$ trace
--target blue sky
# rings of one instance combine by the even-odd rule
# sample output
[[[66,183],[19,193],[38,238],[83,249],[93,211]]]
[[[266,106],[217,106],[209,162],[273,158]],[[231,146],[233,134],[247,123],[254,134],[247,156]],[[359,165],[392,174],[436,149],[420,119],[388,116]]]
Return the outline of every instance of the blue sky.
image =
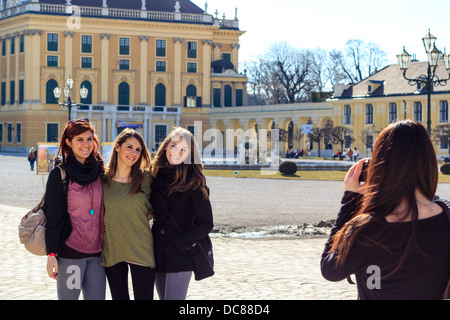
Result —
[[[342,50],[349,39],[358,39],[378,44],[387,54],[388,64],[397,63],[396,54],[401,53],[404,44],[409,54],[416,54],[418,60],[426,60],[422,39],[429,29],[433,35],[437,37],[436,47],[442,51],[447,47],[447,52],[450,52],[450,25],[449,21],[450,1],[446,0],[425,1],[421,0],[318,0],[314,1],[302,0],[190,0],[204,10],[208,1],[208,13],[213,14],[217,9],[221,18],[224,12],[227,19],[234,19],[236,7],[240,29],[247,32],[240,39],[240,62],[248,61],[263,54],[271,44],[277,41],[286,41],[294,47],[308,49],[321,48],[329,50],[336,49]]]

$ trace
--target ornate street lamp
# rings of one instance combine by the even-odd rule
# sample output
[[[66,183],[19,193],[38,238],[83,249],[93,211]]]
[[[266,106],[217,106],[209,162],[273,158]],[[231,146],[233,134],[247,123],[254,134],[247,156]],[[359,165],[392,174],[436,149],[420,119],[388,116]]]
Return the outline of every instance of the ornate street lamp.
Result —
[[[66,85],[63,90],[66,101],[62,103],[59,103],[60,107],[67,107],[68,109],[68,121],[72,120],[71,119],[71,111],[72,107],[78,108],[81,104],[73,103],[71,98],[73,86],[74,81],[73,80],[70,75],[69,76],[66,80]],[[83,86],[80,90],[80,98],[85,99],[89,93],[88,89]],[[58,99],[60,98],[62,90],[58,87],[56,87],[53,91],[55,98]]]
[[[425,84],[427,91],[427,130],[430,135],[431,133],[431,93],[433,85],[436,86],[440,85],[442,86],[446,85],[448,80],[450,80],[450,56],[446,52],[444,55],[436,48],[435,43],[437,38],[429,32],[422,39],[427,56],[428,63],[427,74],[423,74],[416,78],[412,79],[406,77],[406,72],[409,66],[411,59],[411,55],[403,47],[403,52],[397,55],[399,66],[403,73],[404,78],[409,81],[407,82],[413,86],[419,83]],[[436,74],[436,69],[441,57],[443,58],[449,77],[445,79],[440,79]]]

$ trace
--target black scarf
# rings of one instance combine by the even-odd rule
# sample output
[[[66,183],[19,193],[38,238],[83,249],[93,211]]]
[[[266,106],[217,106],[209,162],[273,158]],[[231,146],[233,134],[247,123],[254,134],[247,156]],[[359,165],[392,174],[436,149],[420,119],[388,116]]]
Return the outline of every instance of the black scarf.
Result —
[[[64,164],[60,165],[66,172],[70,180],[84,186],[89,184],[95,181],[99,177],[103,170],[97,161],[87,165],[85,165],[76,160],[73,156],[69,156]]]
[[[160,192],[167,196],[168,196],[168,189],[171,184],[175,181],[176,171],[177,166],[164,166],[159,168],[156,177],[153,181],[152,186],[152,191]],[[192,178],[193,174],[190,165],[187,172],[186,182]],[[184,164],[179,164],[178,166],[186,165]]]

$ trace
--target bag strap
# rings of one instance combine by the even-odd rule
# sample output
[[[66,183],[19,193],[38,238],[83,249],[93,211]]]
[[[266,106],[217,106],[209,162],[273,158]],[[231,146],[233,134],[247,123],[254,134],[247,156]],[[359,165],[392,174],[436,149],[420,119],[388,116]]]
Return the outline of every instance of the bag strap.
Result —
[[[44,202],[45,198],[46,191],[44,193],[41,200],[40,201],[33,209],[33,212],[37,212],[40,209]],[[66,173],[64,169],[59,166],[56,166],[60,169],[61,175],[61,181],[64,181],[66,177]]]

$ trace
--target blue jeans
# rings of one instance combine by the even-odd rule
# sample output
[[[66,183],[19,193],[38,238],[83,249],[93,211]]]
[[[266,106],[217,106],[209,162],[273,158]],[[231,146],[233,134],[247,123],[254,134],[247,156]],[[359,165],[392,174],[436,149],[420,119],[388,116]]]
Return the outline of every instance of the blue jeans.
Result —
[[[78,300],[81,291],[85,300],[105,300],[106,284],[106,277],[104,267],[100,266],[100,257],[92,257],[80,259],[67,259],[59,257],[57,258],[58,264],[57,291],[59,301],[60,300]]]

